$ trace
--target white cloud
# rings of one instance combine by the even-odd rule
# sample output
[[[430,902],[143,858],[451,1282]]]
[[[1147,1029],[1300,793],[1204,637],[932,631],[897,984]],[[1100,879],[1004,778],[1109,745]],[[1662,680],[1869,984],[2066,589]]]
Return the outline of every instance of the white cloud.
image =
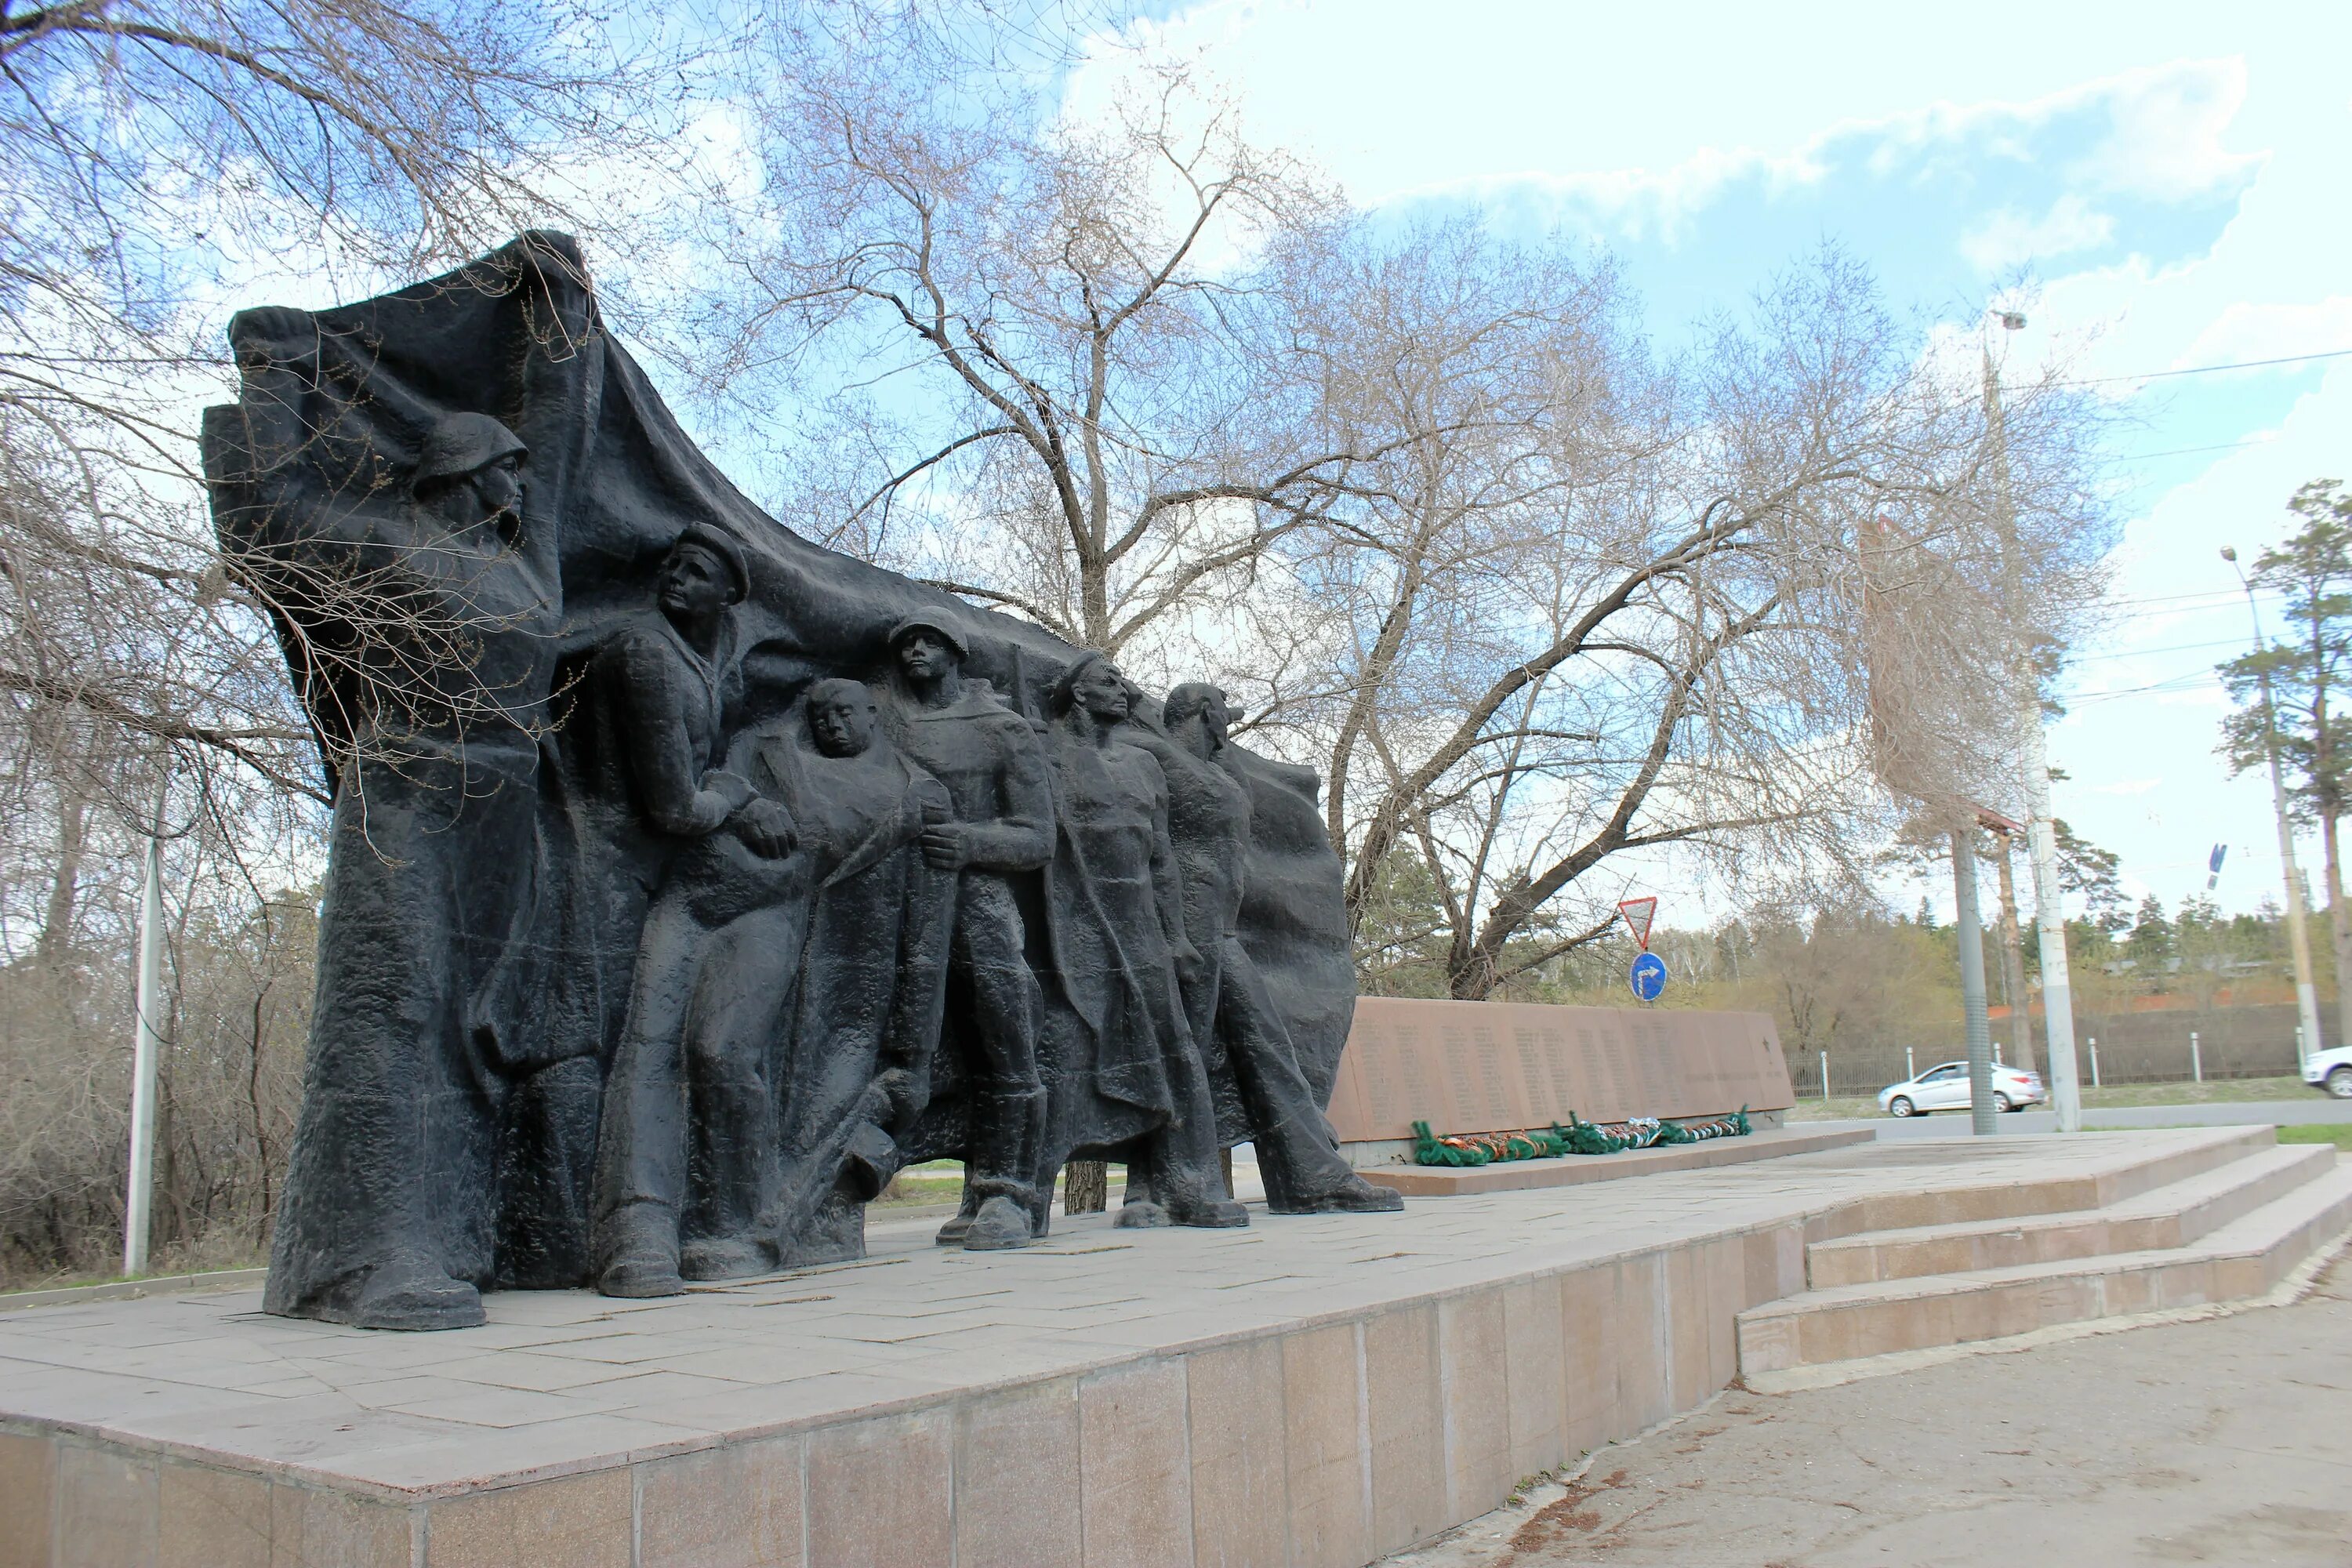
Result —
[[[2114,125],[2110,133],[2075,169],[2099,188],[2170,201],[2225,189],[2251,178],[2262,162],[2261,155],[2233,153],[2223,147],[2221,138],[2246,102],[2247,69],[2242,58],[2189,62],[2118,79],[2111,104]]]
[[[2179,357],[2180,365],[2201,365],[2278,358],[2352,348],[2352,294],[2337,294],[2317,300],[2296,302],[2231,301],[2201,331]]]
[[[2108,243],[2114,234],[2113,219],[2095,210],[2078,195],[2071,192],[2061,195],[2039,219],[2005,206],[1960,238],[1963,255],[1982,272],[1998,275],[2023,264],[2068,255]]]

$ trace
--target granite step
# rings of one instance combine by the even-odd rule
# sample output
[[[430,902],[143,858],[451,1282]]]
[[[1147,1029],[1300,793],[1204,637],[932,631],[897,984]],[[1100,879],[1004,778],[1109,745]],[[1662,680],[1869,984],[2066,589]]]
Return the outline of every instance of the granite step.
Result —
[[[2021,1334],[2058,1324],[2261,1296],[2321,1247],[2352,1227],[2352,1165],[2339,1164],[2185,1246],[1814,1289],[1745,1310],[1736,1320],[1738,1357],[1742,1376]]]
[[[2183,1247],[2333,1169],[2336,1152],[2320,1145],[2264,1148],[2214,1170],[2191,1175],[2105,1208],[2031,1217],[1979,1220],[1871,1232],[1811,1244],[1807,1250],[1807,1280],[1812,1289]]]
[[[2189,1145],[2109,1168],[2095,1175],[2032,1178],[1874,1194],[1826,1210],[1807,1225],[1809,1245],[1867,1233],[2105,1209],[2150,1191],[2225,1166],[2275,1144],[2275,1131],[2270,1125],[2213,1130],[2211,1136]]]

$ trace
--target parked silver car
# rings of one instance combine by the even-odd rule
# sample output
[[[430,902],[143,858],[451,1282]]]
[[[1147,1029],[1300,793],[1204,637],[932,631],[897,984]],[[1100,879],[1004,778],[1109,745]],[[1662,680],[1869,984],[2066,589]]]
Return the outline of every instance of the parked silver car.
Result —
[[[2305,1064],[2303,1076],[2307,1084],[2340,1100],[2352,1100],[2352,1048],[2341,1047],[2335,1049],[2313,1053]]]
[[[1906,1118],[1942,1110],[1969,1109],[1971,1101],[1968,1062],[1960,1060],[1932,1067],[1911,1079],[1882,1089],[1877,1099],[1882,1109],[1895,1117]],[[1991,1070],[1995,1109],[2003,1112],[2021,1110],[2030,1104],[2046,1102],[2048,1094],[2039,1075],[1997,1062]]]

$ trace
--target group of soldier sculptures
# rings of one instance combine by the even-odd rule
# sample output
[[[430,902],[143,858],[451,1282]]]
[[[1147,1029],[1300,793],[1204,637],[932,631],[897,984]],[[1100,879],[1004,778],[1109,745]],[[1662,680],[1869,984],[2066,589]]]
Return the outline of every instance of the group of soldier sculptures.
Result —
[[[1182,684],[1152,705],[1101,652],[1075,651],[1034,719],[971,672],[970,634],[949,611],[901,616],[835,660],[837,672],[779,690],[746,670],[734,618],[751,584],[742,542],[707,522],[685,527],[652,570],[649,599],[566,678],[548,652],[562,610],[554,520],[530,508],[525,443],[486,414],[451,414],[432,426],[396,512],[348,511],[346,535],[302,542],[472,625],[470,667],[444,676],[497,688],[491,720],[428,688],[389,710],[373,695],[343,766],[320,944],[320,1009],[268,1294],[270,1310],[393,1328],[478,1323],[486,1285],[583,1283],[628,1298],[863,1254],[864,1210],[912,1156],[952,1149],[966,1163],[962,1205],[937,1240],[977,1251],[1025,1247],[1047,1234],[1056,1174],[1075,1154],[1113,1155],[1129,1168],[1120,1226],[1244,1226],[1250,1215],[1225,1188],[1212,1080],[1239,1095],[1273,1213],[1379,1212],[1401,1202],[1349,1167],[1238,930],[1248,878],[1251,793],[1227,764],[1234,708],[1213,685]],[[561,711],[593,712],[612,742],[602,771],[550,763]],[[566,881],[542,843],[555,819],[572,825],[603,872]],[[634,934],[634,951],[606,961],[584,930]],[[604,1005],[617,1026],[553,1029],[541,1016],[591,1016]],[[565,1013],[556,998],[625,995]]]

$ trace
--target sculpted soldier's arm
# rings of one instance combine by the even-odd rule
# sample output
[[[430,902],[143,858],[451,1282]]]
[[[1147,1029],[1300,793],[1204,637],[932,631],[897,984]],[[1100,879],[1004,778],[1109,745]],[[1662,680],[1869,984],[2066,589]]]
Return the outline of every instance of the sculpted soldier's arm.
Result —
[[[962,825],[971,849],[969,865],[996,872],[1029,870],[1046,865],[1053,854],[1053,804],[1043,750],[1024,721],[1014,719],[1003,725],[990,738],[1000,749],[1000,798],[1003,813],[993,821]]]
[[[1198,957],[1187,935],[1180,870],[1175,860],[1170,826],[1169,798],[1164,772],[1148,752],[1137,752],[1148,764],[1152,784],[1152,832],[1151,873],[1161,921],[1169,942],[1180,963]]]
[[[681,715],[688,695],[677,689],[661,649],[642,636],[625,634],[597,657],[602,677],[613,682],[624,724],[632,773],[649,819],[663,831],[682,837],[704,837],[724,825],[740,802],[701,785],[702,773]]]

